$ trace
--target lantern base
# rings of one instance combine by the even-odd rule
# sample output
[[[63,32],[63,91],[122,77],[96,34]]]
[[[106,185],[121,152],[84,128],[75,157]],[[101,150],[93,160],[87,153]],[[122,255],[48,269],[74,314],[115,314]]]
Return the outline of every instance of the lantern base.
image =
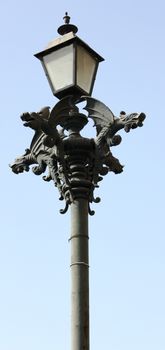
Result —
[[[86,91],[82,89],[78,86],[71,86],[69,87],[64,89],[58,90],[60,91],[53,92],[53,95],[57,97],[57,98],[61,100],[63,98],[69,96],[74,96],[75,101],[77,98],[78,100],[82,97],[80,96],[90,96],[92,95],[86,92]]]

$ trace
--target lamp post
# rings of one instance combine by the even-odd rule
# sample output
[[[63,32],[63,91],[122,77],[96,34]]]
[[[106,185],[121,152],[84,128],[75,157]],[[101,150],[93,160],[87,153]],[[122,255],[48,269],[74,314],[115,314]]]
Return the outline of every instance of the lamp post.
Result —
[[[94,191],[103,177],[110,172],[117,174],[122,172],[123,168],[118,159],[112,155],[111,147],[118,145],[121,141],[121,136],[117,133],[121,128],[127,132],[143,124],[145,113],[135,113],[127,114],[122,111],[119,117],[115,117],[111,110],[103,103],[91,97],[91,96],[98,65],[104,59],[76,35],[78,28],[70,23],[70,18],[66,12],[64,19],[65,23],[59,27],[58,32],[61,36],[49,44],[47,48],[35,55],[41,62],[54,95],[60,100],[50,111],[48,106],[43,108],[38,112],[24,113],[20,116],[25,126],[31,128],[36,132],[29,147],[22,156],[17,158],[10,167],[15,174],[30,170],[30,165],[35,164],[32,168],[34,174],[39,175],[49,171],[42,178],[46,181],[52,181],[59,191],[60,199],[65,201],[65,207],[59,211],[64,215],[70,205],[71,213],[71,234],[70,238],[71,248],[71,294],[72,298],[71,317],[72,339],[71,350],[89,350],[89,278],[88,237],[88,214],[94,214],[90,207],[91,202],[99,203],[100,198],[94,198]],[[89,118],[93,119],[96,130],[96,138],[91,138],[82,137],[80,133],[88,122]],[[86,114],[80,112],[78,106],[80,101],[84,101]]]

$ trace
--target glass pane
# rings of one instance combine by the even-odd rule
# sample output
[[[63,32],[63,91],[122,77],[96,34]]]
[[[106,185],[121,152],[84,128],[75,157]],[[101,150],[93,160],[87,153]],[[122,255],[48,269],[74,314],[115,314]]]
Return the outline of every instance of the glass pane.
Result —
[[[45,66],[50,80],[55,91],[62,89],[72,84],[73,84],[73,44],[68,46],[60,49],[49,54],[44,57],[43,58],[43,62]]]
[[[88,93],[90,92],[92,81],[93,83],[93,77],[94,75],[97,62],[95,58],[93,58],[89,52],[84,48],[82,46],[78,46],[77,49],[77,82],[78,86],[84,90]]]

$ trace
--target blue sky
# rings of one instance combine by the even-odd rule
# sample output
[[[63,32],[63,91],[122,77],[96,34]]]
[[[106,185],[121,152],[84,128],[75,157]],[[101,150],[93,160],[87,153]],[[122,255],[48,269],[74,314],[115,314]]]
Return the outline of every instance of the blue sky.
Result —
[[[53,97],[39,61],[32,55],[44,48],[50,40],[58,36],[56,30],[61,23],[64,12],[68,11],[74,23],[79,27],[78,35],[106,59],[100,64],[93,92],[93,96],[108,105],[117,116],[122,109],[127,112],[144,111],[147,116],[144,126],[127,134],[122,133],[123,142],[113,150],[114,154],[125,167],[121,175],[107,174],[96,193],[102,198],[101,203],[94,206],[96,213],[90,220],[90,271],[91,349],[99,350],[103,348],[110,350],[165,350],[165,246],[164,203],[165,199],[164,174],[164,130],[165,126],[164,107],[165,54],[164,43],[165,30],[164,21],[165,6],[163,1],[142,0],[138,1],[122,0],[97,2],[93,0],[89,1],[79,2],[73,0],[56,2],[51,0],[44,2],[31,0],[27,2],[7,0],[0,5],[1,71],[1,222],[0,247],[0,349],[5,350],[68,349],[70,342],[70,248],[68,243],[70,222],[69,212],[64,217],[58,213],[62,203],[58,201],[58,194],[52,183],[44,183],[41,178],[29,173],[21,174],[17,176],[11,173],[8,165],[17,155],[21,155],[31,142],[32,131],[24,128],[19,117],[23,111],[37,111],[46,104],[53,107],[57,100]]]

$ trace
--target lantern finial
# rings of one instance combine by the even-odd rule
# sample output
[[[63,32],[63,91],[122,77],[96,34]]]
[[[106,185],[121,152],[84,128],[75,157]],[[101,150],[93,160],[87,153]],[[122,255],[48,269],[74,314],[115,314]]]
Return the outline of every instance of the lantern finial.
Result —
[[[62,35],[66,34],[70,32],[73,32],[75,34],[77,33],[78,29],[75,25],[71,24],[70,23],[70,15],[69,17],[68,12],[65,12],[65,16],[63,17],[64,21],[64,24],[59,27],[57,31],[60,35]]]
[[[70,22],[70,15],[69,17],[68,12],[65,12],[65,16],[63,17],[64,21],[65,24],[69,24]]]

